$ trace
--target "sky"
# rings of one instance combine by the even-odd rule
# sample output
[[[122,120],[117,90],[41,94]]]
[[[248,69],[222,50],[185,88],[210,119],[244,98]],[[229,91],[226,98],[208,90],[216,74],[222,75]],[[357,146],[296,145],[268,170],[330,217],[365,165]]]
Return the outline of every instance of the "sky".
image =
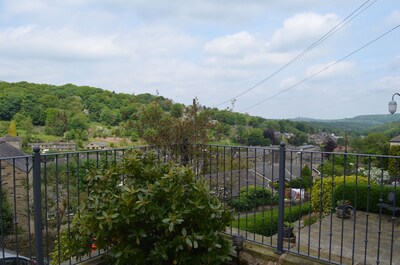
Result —
[[[0,5],[0,80],[8,82],[22,81],[60,85],[70,83],[82,86],[91,86],[122,93],[134,94],[149,93],[166,97],[178,103],[190,104],[195,96],[201,105],[226,109],[270,119],[284,119],[302,117],[323,119],[350,118],[358,115],[375,114],[388,114],[387,106],[393,94],[400,91],[400,0],[338,0],[332,1],[308,0],[78,0],[1,0]]]

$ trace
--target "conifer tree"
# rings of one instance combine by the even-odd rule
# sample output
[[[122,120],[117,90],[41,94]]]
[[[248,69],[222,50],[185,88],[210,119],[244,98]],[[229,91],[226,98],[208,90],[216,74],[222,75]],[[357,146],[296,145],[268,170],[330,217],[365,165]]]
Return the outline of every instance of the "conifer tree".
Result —
[[[17,135],[16,123],[15,120],[12,120],[10,123],[8,130],[8,135],[11,136],[16,137]]]

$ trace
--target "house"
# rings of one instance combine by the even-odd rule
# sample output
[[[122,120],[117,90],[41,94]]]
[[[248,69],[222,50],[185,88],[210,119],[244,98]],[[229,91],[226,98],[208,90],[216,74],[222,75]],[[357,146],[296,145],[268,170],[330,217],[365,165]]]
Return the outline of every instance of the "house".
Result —
[[[390,147],[395,146],[396,146],[400,145],[400,135],[398,136],[397,136],[393,138],[389,141],[390,143]]]
[[[97,150],[103,150],[107,148],[107,144],[104,142],[90,142],[90,143],[86,145],[86,149]]]
[[[26,231],[29,223],[30,201],[28,196],[32,196],[32,191],[27,187],[32,187],[32,173],[31,169],[32,165],[32,161],[30,157],[12,145],[3,140],[4,141],[0,141],[0,188],[4,193],[7,201],[13,210],[17,222],[19,227]]]
[[[38,147],[40,148],[43,153],[44,153],[50,150],[59,151],[75,151],[76,149],[76,144],[73,142],[48,142],[46,143],[28,143],[28,146],[32,148],[37,146]]]
[[[6,135],[2,137],[1,136],[0,141],[3,141],[7,143],[20,150],[21,150],[21,141],[20,137],[15,137],[7,135]]]

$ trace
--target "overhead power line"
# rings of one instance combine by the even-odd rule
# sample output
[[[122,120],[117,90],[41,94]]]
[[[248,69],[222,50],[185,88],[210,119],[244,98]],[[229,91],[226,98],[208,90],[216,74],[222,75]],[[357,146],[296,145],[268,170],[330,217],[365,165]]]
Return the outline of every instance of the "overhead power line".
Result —
[[[273,98],[286,92],[299,85],[304,83],[309,80],[323,72],[331,68],[337,64],[345,60],[356,53],[368,46],[387,35],[393,31],[400,27],[400,24],[399,24],[388,31],[384,33],[357,49],[333,63],[325,67],[306,78],[299,82],[293,85],[292,85],[285,89],[253,105],[242,110],[241,111],[241,112],[246,111],[263,103]]]
[[[372,1],[369,5],[366,4],[372,0],[368,0],[352,12],[345,18],[320,38],[284,65],[254,85],[235,96],[214,106],[216,107],[220,106],[224,104],[229,103],[241,96],[249,92],[273,77],[298,60],[302,57],[321,43],[327,39],[355,18],[362,13],[377,1],[377,0]]]

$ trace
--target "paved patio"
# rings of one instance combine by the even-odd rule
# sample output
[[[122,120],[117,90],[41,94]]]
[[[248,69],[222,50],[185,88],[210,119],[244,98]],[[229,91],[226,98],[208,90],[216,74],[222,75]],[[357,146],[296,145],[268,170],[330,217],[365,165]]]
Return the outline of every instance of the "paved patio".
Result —
[[[377,264],[400,265],[400,227],[391,221],[390,216],[374,214],[367,215],[365,212],[358,212],[349,219],[342,219],[338,218],[333,214],[324,217],[321,222],[318,221],[312,225],[294,229],[297,239],[296,244],[285,242],[284,248],[292,252],[312,257],[319,257],[320,259],[342,264]],[[277,240],[277,236],[267,237],[244,231],[240,231],[241,235],[245,236],[249,240],[269,245],[276,246]],[[237,229],[233,229],[232,233],[238,233]],[[231,232],[229,228],[227,232]]]
[[[393,223],[389,216],[374,214],[367,215],[365,212],[357,212],[357,214],[349,219],[341,219],[333,215],[328,216],[323,219],[321,223],[317,222],[311,226],[300,229],[299,237],[301,249],[308,246],[308,242],[310,242],[310,249],[316,250],[320,250],[320,255],[326,257],[326,253],[330,254],[336,256],[342,256],[346,258],[338,261],[344,264],[400,264],[400,227]]]

